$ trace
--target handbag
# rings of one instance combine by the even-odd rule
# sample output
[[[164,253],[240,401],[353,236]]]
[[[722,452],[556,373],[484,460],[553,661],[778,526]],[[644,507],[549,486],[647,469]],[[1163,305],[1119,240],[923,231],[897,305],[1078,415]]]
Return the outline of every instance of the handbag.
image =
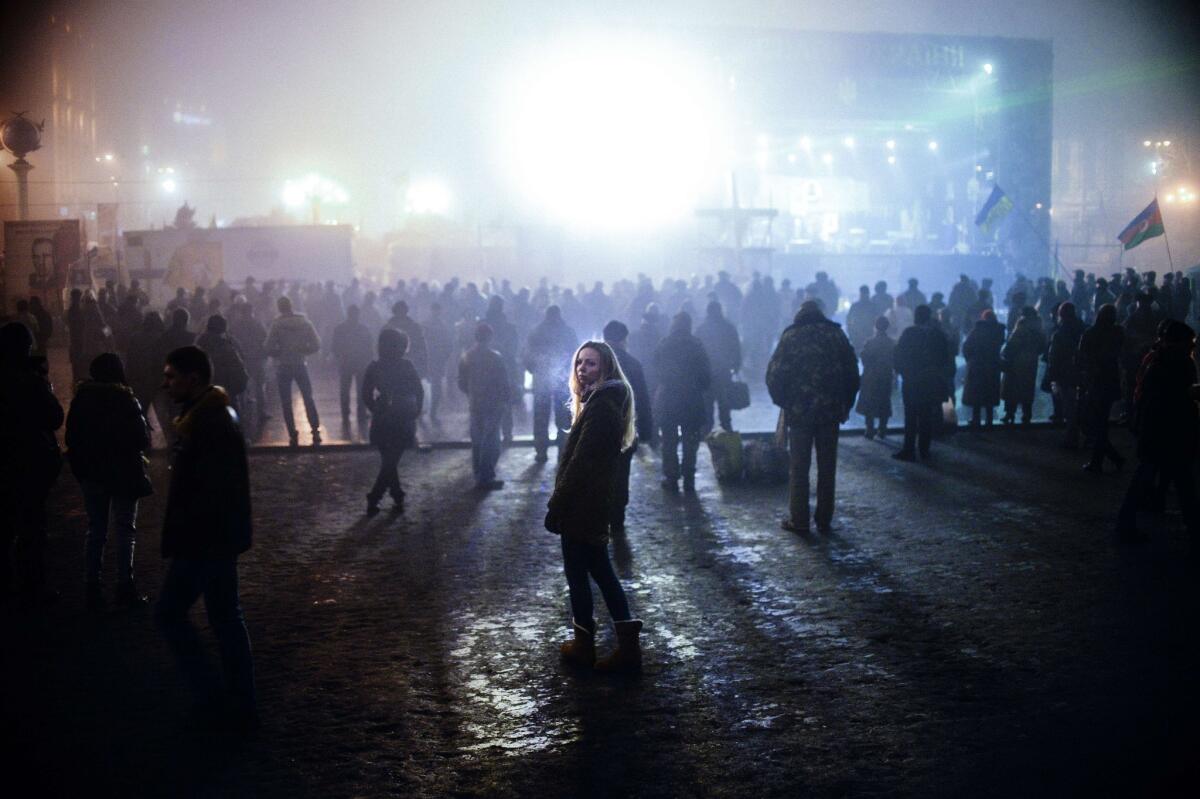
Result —
[[[728,395],[728,404],[732,410],[742,410],[748,408],[751,404],[749,387],[748,384],[740,380],[733,380],[729,386]]]

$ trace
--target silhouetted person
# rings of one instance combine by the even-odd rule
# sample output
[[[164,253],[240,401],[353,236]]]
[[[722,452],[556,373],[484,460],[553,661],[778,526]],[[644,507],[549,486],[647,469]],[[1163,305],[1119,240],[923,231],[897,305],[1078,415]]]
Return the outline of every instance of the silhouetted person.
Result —
[[[84,314],[82,302],[83,294],[81,289],[76,288],[70,291],[68,306],[64,314],[69,338],[68,345],[68,353],[72,371],[72,384],[85,378],[87,374],[88,363],[84,356]]]
[[[392,316],[385,322],[385,327],[396,329],[405,333],[409,341],[408,353],[407,357],[416,369],[419,376],[425,378],[428,367],[428,354],[423,327],[409,315],[409,305],[402,300],[395,303],[392,307]]]
[[[899,460],[914,461],[919,453],[922,459],[929,459],[933,429],[938,420],[942,401],[948,396],[952,375],[947,373],[949,364],[948,343],[940,330],[933,325],[929,307],[921,304],[913,311],[914,324],[901,334],[894,353],[895,367],[902,381],[902,396],[905,418],[903,447],[892,456]]]
[[[55,328],[53,318],[44,306],[40,298],[32,295],[29,300],[29,312],[37,320],[38,329],[35,335],[35,346],[34,355],[46,355],[49,341],[52,337]]]
[[[278,299],[277,304],[279,315],[272,323],[264,346],[267,354],[276,360],[276,378],[282,413],[289,436],[289,445],[298,446],[298,433],[293,414],[291,385],[295,383],[301,395],[312,436],[312,443],[315,447],[321,443],[319,415],[314,401],[311,382],[305,358],[320,352],[320,339],[311,322],[302,314],[294,313],[291,300],[285,296]]]
[[[686,312],[680,312],[673,317],[669,332],[658,345],[653,360],[658,380],[653,409],[662,443],[663,488],[673,492],[678,491],[680,476],[686,492],[694,492],[697,453],[707,416],[704,395],[710,384],[712,371],[703,344],[691,333],[692,319]]]
[[[242,422],[255,431],[259,430],[267,418],[265,385],[267,356],[265,346],[267,331],[261,322],[256,318],[254,306],[244,297],[238,294],[231,303],[228,331],[238,346],[249,377],[249,385],[246,396],[253,401],[253,419],[248,419],[243,414]]]
[[[13,580],[13,566],[10,554],[14,547],[20,591],[23,599],[31,603],[54,600],[57,595],[45,589],[44,554],[46,535],[46,500],[61,468],[61,456],[54,432],[63,424],[64,414],[46,375],[44,359],[30,357],[34,339],[27,327],[21,323],[9,322],[0,328],[0,510],[0,598],[6,597]]]
[[[468,397],[470,436],[472,447],[472,466],[477,488],[488,490],[501,488],[504,482],[495,479],[495,469],[500,453],[500,429],[503,415],[510,404],[508,374],[502,356],[489,346],[494,332],[487,323],[478,323],[475,328],[473,345],[464,352],[459,361],[457,372],[457,385]]]
[[[194,345],[195,335],[189,329],[189,313],[186,307],[176,307],[171,313],[169,324],[160,339],[158,346],[159,390],[154,398],[155,413],[160,422],[160,426],[169,447],[174,445],[176,435],[175,426],[171,423],[176,414],[174,404],[165,390],[161,390],[161,366],[167,354],[181,347]]]
[[[165,329],[161,315],[156,311],[148,311],[143,317],[141,327],[131,335],[125,363],[125,372],[128,383],[140,405],[148,424],[151,411],[155,406],[155,399],[161,388],[162,355],[160,345]],[[165,427],[172,422],[170,418],[156,417],[159,428]]]
[[[208,317],[205,331],[198,336],[195,344],[206,352],[213,367],[212,380],[214,384],[224,388],[230,399],[231,404],[236,410],[241,408],[241,397],[248,387],[249,377],[238,343],[227,333],[227,320],[218,313]]]
[[[1039,360],[1046,348],[1046,341],[1037,312],[1029,307],[1023,309],[1019,320],[1002,351],[1003,377],[1001,393],[1005,410],[1003,421],[1007,425],[1014,422],[1019,407],[1023,424],[1030,424],[1032,420],[1032,407],[1037,385],[1037,375]]]
[[[877,432],[880,438],[885,437],[887,425],[892,413],[892,394],[895,380],[894,369],[894,356],[895,342],[887,333],[889,325],[887,318],[880,316],[874,323],[874,335],[863,343],[859,354],[862,364],[861,386],[856,411],[865,418],[865,437],[869,440],[874,438]]]
[[[635,409],[636,438],[629,448],[622,452],[614,477],[609,517],[610,529],[614,535],[623,534],[625,526],[625,512],[629,499],[629,483],[632,459],[640,442],[652,443],[655,431],[650,397],[642,365],[626,348],[629,328],[619,320],[612,320],[603,327],[603,339],[612,349],[630,385]]]
[[[641,667],[640,631],[643,622],[633,618],[624,592],[608,558],[608,548],[611,490],[621,452],[632,445],[635,437],[633,393],[611,348],[601,342],[587,341],[575,353],[570,381],[572,413],[571,429],[560,460],[545,520],[546,529],[562,537],[562,551],[573,619],[574,639],[560,646],[563,658],[572,664],[604,671],[635,671]],[[589,577],[597,583],[614,624],[618,641],[617,649],[608,657],[595,660],[595,623]]]
[[[1078,449],[1080,432],[1078,401],[1079,375],[1076,360],[1080,340],[1086,327],[1077,317],[1075,303],[1066,302],[1059,305],[1057,326],[1051,338],[1045,358],[1047,363],[1045,378],[1056,398],[1066,430],[1063,446],[1070,449]]]
[[[882,317],[876,311],[876,304],[872,301],[869,287],[865,285],[859,287],[859,297],[849,308],[846,319],[846,330],[847,336],[856,351],[860,351],[867,341],[874,335],[876,320]]]
[[[809,474],[814,447],[817,455],[817,502],[814,519],[819,531],[831,531],[835,493],[838,426],[847,419],[860,385],[857,360],[852,347],[839,325],[827,319],[816,301],[809,300],[802,304],[791,326],[784,330],[768,365],[766,380],[772,401],[782,409],[789,438],[789,515],[781,523],[783,529],[803,534],[809,530]]]
[[[913,310],[920,305],[928,304],[924,294],[918,287],[920,282],[915,278],[909,278],[907,282],[907,289],[896,298],[896,303],[902,306]],[[931,308],[931,312],[935,309]]]
[[[628,351],[642,363],[651,397],[655,395],[657,387],[657,375],[654,369],[653,358],[658,346],[665,334],[665,326],[663,316],[657,303],[652,302],[644,306],[638,327],[629,333]]]
[[[985,309],[981,314],[964,341],[962,347],[962,352],[966,362],[966,374],[962,399],[963,404],[972,409],[971,427],[979,429],[984,415],[989,428],[993,423],[995,406],[999,404],[1001,397],[1002,358],[1001,354],[1005,339],[1005,327],[996,318],[992,309]]]
[[[1080,373],[1081,389],[1081,419],[1085,432],[1092,441],[1092,452],[1090,460],[1083,467],[1086,472],[1102,473],[1105,458],[1112,460],[1119,470],[1125,461],[1109,440],[1109,419],[1112,406],[1121,395],[1120,360],[1124,342],[1124,331],[1116,324],[1117,312],[1115,305],[1108,304],[1098,310],[1094,324],[1082,334],[1076,362]]]
[[[372,333],[360,320],[360,308],[352,303],[346,310],[346,318],[333,328],[331,350],[337,367],[339,379],[339,400],[343,427],[349,427],[351,411],[350,396],[352,385],[355,390],[355,414],[360,430],[365,426],[367,418],[367,407],[365,403],[364,374],[372,359]]]
[[[544,319],[531,331],[527,341],[524,359],[524,368],[532,374],[533,404],[533,434],[537,462],[546,462],[549,443],[548,429],[552,410],[556,434],[556,445],[560,451],[565,442],[565,431],[570,423],[569,413],[566,407],[568,378],[571,370],[571,358],[577,343],[576,333],[564,322],[559,307],[552,305],[546,308]]]
[[[1196,401],[1200,394],[1196,385],[1196,366],[1192,357],[1196,334],[1187,324],[1176,320],[1166,320],[1160,327],[1161,333],[1141,365],[1136,381],[1132,426],[1138,440],[1138,465],[1120,510],[1118,521],[1118,534],[1126,540],[1142,540],[1145,536],[1137,530],[1137,512],[1148,496],[1160,495],[1174,484],[1194,555],[1200,545],[1200,508],[1197,504],[1195,477],[1198,438],[1200,431]]]
[[[509,386],[508,395],[512,401],[518,399],[521,395],[523,372],[518,365],[519,342],[517,329],[513,323],[508,320],[504,310],[504,299],[494,294],[489,300],[484,320],[491,328],[493,332],[490,345],[504,360]],[[512,441],[513,411],[513,404],[511,400],[502,415],[501,428],[502,438],[507,443]]]
[[[707,426],[711,428],[713,403],[717,406],[718,418],[721,427],[732,432],[730,397],[734,373],[741,369],[742,354],[738,330],[723,316],[721,304],[715,300],[707,303],[705,320],[695,329],[695,335],[703,345],[709,361],[711,379],[706,395]]]
[[[421,381],[412,363],[405,357],[409,341],[402,331],[386,328],[380,332],[378,343],[378,359],[367,365],[362,385],[362,398],[371,413],[370,442],[380,450],[381,459],[380,468],[373,486],[367,495],[367,514],[378,513],[380,501],[385,491],[393,498],[395,512],[403,512],[405,495],[398,477],[398,463],[404,451],[415,444],[416,424],[424,403],[424,392]]]
[[[116,600],[121,605],[141,604],[147,600],[137,592],[133,569],[138,501],[153,492],[146,471],[142,452],[150,446],[150,432],[140,404],[127,381],[122,362],[116,354],[106,353],[95,358],[90,366],[90,379],[77,385],[66,422],[66,444],[71,468],[82,488],[88,520],[85,554],[85,581],[86,601],[89,608],[103,607],[104,599],[100,581],[104,550],[108,536],[110,516],[117,535],[118,548]]]
[[[164,390],[183,409],[176,423],[178,437],[172,450],[170,480],[162,532],[162,553],[169,563],[154,616],[192,689],[197,713],[242,728],[257,726],[253,661],[238,592],[237,557],[249,549],[252,542],[250,487],[244,438],[225,392],[211,383],[212,367],[206,353],[191,345],[167,354],[164,369]],[[189,620],[189,608],[203,595],[208,621],[219,643],[228,701],[212,692],[216,682],[210,672],[197,631]]]
[[[454,331],[443,313],[443,306],[436,302],[432,304],[430,317],[424,324],[429,361],[428,378],[431,386],[429,412],[431,421],[437,423],[443,399],[448,368],[450,368],[455,346]]]

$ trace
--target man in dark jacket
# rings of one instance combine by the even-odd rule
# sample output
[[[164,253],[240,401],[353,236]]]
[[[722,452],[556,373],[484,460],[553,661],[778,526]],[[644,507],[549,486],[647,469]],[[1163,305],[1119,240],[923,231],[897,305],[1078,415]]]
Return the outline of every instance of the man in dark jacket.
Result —
[[[21,572],[23,597],[30,602],[52,601],[58,595],[45,592],[43,561],[46,537],[46,499],[61,467],[61,458],[54,432],[63,424],[63,410],[43,369],[46,361],[29,357],[34,340],[27,327],[19,322],[11,322],[0,328],[0,598],[7,593],[12,577],[10,551],[14,545]]]
[[[400,300],[392,306],[392,316],[385,322],[385,327],[393,328],[404,332],[408,337],[410,344],[407,356],[417,370],[419,376],[425,379],[428,369],[428,354],[423,327],[409,315],[409,307],[406,301]]]
[[[1077,449],[1079,445],[1080,431],[1078,403],[1079,374],[1075,362],[1080,340],[1086,327],[1078,318],[1075,303],[1065,302],[1058,307],[1058,325],[1051,337],[1045,358],[1047,365],[1044,379],[1057,399],[1066,428],[1066,434],[1063,444],[1064,448]]]
[[[569,413],[566,406],[569,391],[567,383],[571,368],[571,363],[578,341],[574,330],[565,323],[558,305],[546,307],[544,320],[534,327],[528,338],[524,359],[524,368],[532,374],[533,406],[533,435],[538,463],[546,461],[549,443],[548,428],[552,410],[556,431],[556,445],[560,450],[565,443],[566,431],[570,426]]]
[[[66,442],[71,468],[82,488],[88,520],[85,554],[85,585],[87,606],[94,609],[104,606],[100,575],[110,516],[117,532],[119,552],[116,598],[119,605],[143,604],[147,599],[136,590],[133,568],[138,500],[151,493],[142,452],[150,446],[150,432],[140,405],[126,379],[122,362],[115,353],[104,353],[94,359],[89,368],[91,379],[78,385],[66,422]]]
[[[949,395],[953,372],[950,366],[949,345],[943,333],[932,324],[932,314],[927,305],[919,305],[914,311],[914,323],[900,335],[894,354],[896,371],[902,379],[902,395],[905,417],[903,447],[892,456],[898,460],[915,461],[919,450],[922,459],[929,459],[932,434],[940,412],[941,403]]]
[[[678,491],[679,479],[682,475],[685,492],[693,492],[697,453],[706,417],[704,393],[710,385],[711,373],[708,357],[702,344],[692,333],[692,318],[687,312],[680,312],[673,317],[670,329],[655,351],[654,366],[658,379],[654,402],[654,411],[662,442],[663,487],[669,491]],[[682,442],[682,460],[679,450]]]
[[[836,463],[839,425],[847,419],[859,389],[860,381],[855,353],[841,327],[825,317],[818,303],[810,300],[801,305],[793,324],[784,331],[768,366],[766,381],[773,402],[782,408],[789,435],[790,460],[789,483],[789,517],[782,522],[783,529],[800,533],[808,532],[809,521],[809,474],[814,446],[817,454],[817,504],[814,518],[819,532],[831,531],[835,493]]]
[[[617,320],[611,320],[603,329],[603,338],[612,348],[620,366],[633,391],[637,437],[630,448],[621,453],[613,482],[609,517],[610,531],[615,534],[623,533],[625,526],[625,512],[629,499],[629,481],[632,459],[640,442],[652,443],[654,436],[653,414],[643,368],[641,364],[626,348],[629,332],[625,324]]]
[[[170,561],[155,614],[156,621],[191,684],[200,710],[213,707],[208,688],[212,683],[197,633],[188,618],[190,606],[203,594],[209,622],[219,643],[231,703],[229,722],[243,729],[257,724],[253,663],[238,592],[237,557],[250,548],[252,531],[248,468],[244,439],[225,391],[211,384],[212,366],[205,352],[190,345],[168,353],[164,370],[164,388],[173,401],[182,404],[182,412],[176,423],[178,437],[172,453],[172,470],[162,531],[162,554]]]
[[[1137,376],[1134,400],[1133,428],[1138,438],[1138,466],[1119,512],[1118,533],[1124,540],[1143,540],[1145,536],[1137,530],[1137,512],[1145,498],[1175,485],[1183,518],[1194,548],[1200,545],[1200,508],[1196,499],[1195,468],[1200,420],[1197,411],[1196,367],[1192,357],[1195,335],[1189,325],[1176,320],[1166,320],[1161,324],[1159,337],[1142,363]]]
[[[333,328],[332,339],[332,353],[339,373],[339,395],[342,425],[348,429],[350,420],[350,399],[351,385],[355,384],[356,402],[356,417],[359,427],[360,434],[365,432],[367,413],[363,392],[363,376],[366,368],[373,359],[373,338],[370,331],[360,320],[360,308],[352,303],[346,310],[346,319]]]
[[[503,481],[495,479],[495,469],[500,453],[500,430],[502,418],[510,403],[508,374],[502,355],[490,347],[493,331],[488,323],[479,323],[475,330],[475,344],[464,352],[458,366],[457,382],[460,389],[468,396],[470,433],[472,445],[472,463],[477,489],[491,490],[503,487]]]
[[[707,303],[705,320],[696,328],[695,334],[704,347],[709,360],[711,375],[710,386],[706,395],[706,403],[708,410],[708,427],[712,425],[712,405],[717,405],[719,423],[726,431],[732,431],[730,399],[734,373],[741,369],[742,353],[738,330],[724,317],[720,302],[714,300]]]

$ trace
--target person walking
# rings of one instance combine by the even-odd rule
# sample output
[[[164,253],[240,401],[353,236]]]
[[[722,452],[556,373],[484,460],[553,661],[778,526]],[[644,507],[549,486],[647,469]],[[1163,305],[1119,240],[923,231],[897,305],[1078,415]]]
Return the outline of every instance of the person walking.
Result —
[[[551,305],[546,308],[543,320],[533,328],[528,337],[524,361],[525,369],[532,374],[533,406],[533,435],[537,462],[545,462],[548,458],[549,437],[548,432],[552,409],[556,436],[556,445],[561,453],[565,438],[564,432],[569,424],[569,415],[566,407],[567,395],[565,390],[571,369],[571,357],[577,342],[575,331],[564,322],[559,306]]]
[[[930,458],[933,429],[939,416],[941,403],[949,394],[952,373],[947,374],[950,362],[948,342],[942,332],[933,325],[931,311],[927,305],[918,305],[913,314],[913,324],[901,334],[894,353],[895,367],[902,380],[902,395],[905,417],[903,446],[892,458],[905,461],[916,461],[918,451],[923,460]]]
[[[887,426],[892,410],[892,395],[895,382],[894,359],[895,342],[888,334],[889,320],[881,315],[874,322],[874,335],[863,343],[859,354],[862,364],[861,386],[856,411],[865,418],[865,436],[869,441],[877,435],[882,439],[887,435]]]
[[[636,409],[632,389],[613,350],[603,342],[587,341],[576,351],[569,384],[571,396],[571,426],[558,469],[545,520],[545,529],[560,536],[573,622],[574,638],[560,647],[562,657],[570,663],[603,671],[628,672],[640,670],[642,659],[639,636],[644,623],[632,617],[627,598],[614,571],[607,550],[612,485],[622,452],[634,444]],[[597,661],[595,654],[596,625],[589,576],[600,589],[616,630],[617,648],[608,656]]]
[[[685,492],[694,493],[697,453],[706,419],[704,393],[710,385],[711,373],[708,357],[702,344],[692,333],[692,320],[690,314],[681,311],[674,316],[668,333],[659,344],[654,355],[654,368],[658,378],[653,411],[658,424],[662,447],[663,488],[677,493],[681,475]]]
[[[291,388],[293,381],[300,391],[311,432],[312,446],[318,446],[321,442],[319,417],[313,396],[312,386],[306,363],[306,357],[320,353],[320,339],[311,322],[302,314],[294,313],[291,298],[282,295],[277,301],[278,317],[272,322],[265,344],[265,352],[276,361],[276,377],[281,409],[289,437],[289,446],[297,447],[299,434],[295,424]]]
[[[477,489],[492,490],[502,488],[504,482],[495,478],[495,469],[500,455],[502,419],[510,405],[508,372],[503,357],[490,346],[494,331],[487,323],[481,322],[475,326],[474,344],[465,351],[460,359],[457,372],[457,383],[461,391],[467,395],[472,453],[472,465]]]
[[[716,405],[720,426],[727,431],[732,431],[730,396],[733,384],[733,375],[742,367],[742,351],[738,331],[730,321],[724,317],[720,302],[714,300],[707,303],[705,320],[696,328],[695,335],[703,345],[709,361],[711,377],[705,400],[707,408],[707,427],[712,428],[713,405]]]
[[[603,329],[603,339],[611,348],[632,389],[636,413],[636,437],[632,445],[622,452],[613,483],[609,517],[610,531],[615,535],[623,534],[625,527],[625,514],[629,499],[629,483],[632,459],[641,441],[652,447],[655,431],[649,393],[642,365],[626,348],[629,332],[625,324],[615,319],[608,322]]]
[[[782,529],[803,534],[809,530],[809,474],[814,447],[817,455],[817,501],[814,518],[819,532],[831,532],[834,507],[838,428],[848,417],[860,386],[857,360],[849,341],[839,325],[825,317],[818,302],[810,300],[802,304],[791,325],[784,330],[768,366],[766,381],[772,401],[782,409],[789,439],[789,515],[781,523]]]
[[[380,333],[378,341],[378,358],[366,367],[362,385],[362,399],[371,413],[370,442],[380,450],[381,459],[380,468],[373,486],[367,495],[367,515],[373,515],[379,511],[379,502],[386,491],[393,498],[395,513],[403,512],[405,495],[398,477],[398,463],[404,451],[415,444],[416,424],[424,403],[424,389],[414,366],[406,357],[409,342],[404,332],[386,327]]]
[[[96,357],[89,367],[90,379],[78,384],[66,421],[66,443],[71,470],[79,481],[83,492],[88,521],[85,549],[85,595],[87,607],[101,609],[105,603],[101,582],[101,571],[111,516],[118,543],[116,602],[128,606],[146,603],[147,599],[138,592],[134,578],[134,552],[136,540],[136,519],[139,500],[152,493],[143,452],[150,446],[150,432],[141,406],[126,379],[123,363],[116,354],[107,353]]]
[[[988,428],[993,425],[995,406],[999,404],[1001,396],[1001,353],[1005,338],[1005,327],[997,320],[993,310],[983,310],[962,344],[962,352],[966,362],[966,371],[962,403],[972,409],[971,428],[979,429],[985,415]]]
[[[10,322],[0,327],[0,510],[0,600],[6,597],[14,579],[11,553],[15,549],[22,598],[31,605],[54,601],[58,594],[45,588],[44,555],[46,539],[46,501],[61,468],[61,456],[54,432],[63,425],[63,410],[45,373],[31,356],[34,339],[27,327],[19,322]]]
[[[331,351],[338,370],[339,382],[339,397],[342,425],[345,430],[349,430],[351,411],[350,396],[352,384],[356,390],[355,415],[361,433],[367,422],[367,406],[365,402],[364,377],[366,368],[371,362],[372,349],[371,332],[361,321],[359,306],[352,304],[346,308],[346,319],[333,327]]]
[[[1032,407],[1037,385],[1037,375],[1039,360],[1046,349],[1046,341],[1037,311],[1027,306],[1021,313],[1022,317],[1002,350],[1003,379],[1001,393],[1005,409],[1003,424],[1013,424],[1019,407],[1023,426],[1032,423]]]
[[[175,424],[178,435],[171,454],[171,472],[162,531],[162,556],[170,561],[155,611],[155,621],[190,684],[198,716],[237,729],[253,729],[258,723],[252,654],[238,592],[237,558],[252,547],[251,501],[245,441],[225,390],[212,384],[212,364],[202,349],[189,345],[166,354],[163,389],[183,410]],[[215,696],[211,686],[219,683],[210,672],[197,631],[189,619],[190,607],[203,595],[208,621],[218,641],[226,680],[226,697]]]
[[[1169,319],[1160,324],[1160,334],[1142,364],[1136,379],[1133,415],[1133,428],[1138,440],[1137,450],[1139,462],[1119,512],[1117,529],[1119,537],[1128,541],[1145,541],[1146,535],[1137,529],[1137,513],[1146,498],[1155,495],[1161,496],[1174,484],[1193,551],[1200,546],[1200,507],[1197,503],[1195,469],[1200,422],[1196,402],[1200,389],[1196,384],[1196,366],[1192,357],[1195,341],[1195,332],[1184,322]]]

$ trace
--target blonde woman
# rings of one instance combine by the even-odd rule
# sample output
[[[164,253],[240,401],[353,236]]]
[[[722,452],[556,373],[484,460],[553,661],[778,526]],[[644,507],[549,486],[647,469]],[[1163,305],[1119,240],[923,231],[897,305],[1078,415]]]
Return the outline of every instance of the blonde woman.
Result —
[[[642,665],[639,638],[642,622],[632,617],[626,596],[614,571],[607,552],[610,490],[621,452],[633,445],[635,434],[635,411],[632,390],[611,347],[603,342],[587,341],[576,350],[570,380],[572,423],[559,465],[545,523],[546,529],[561,536],[564,566],[573,616],[574,639],[561,646],[562,657],[570,663],[605,671],[636,671]],[[617,631],[618,647],[609,657],[595,659],[595,624],[589,577],[597,582]]]

